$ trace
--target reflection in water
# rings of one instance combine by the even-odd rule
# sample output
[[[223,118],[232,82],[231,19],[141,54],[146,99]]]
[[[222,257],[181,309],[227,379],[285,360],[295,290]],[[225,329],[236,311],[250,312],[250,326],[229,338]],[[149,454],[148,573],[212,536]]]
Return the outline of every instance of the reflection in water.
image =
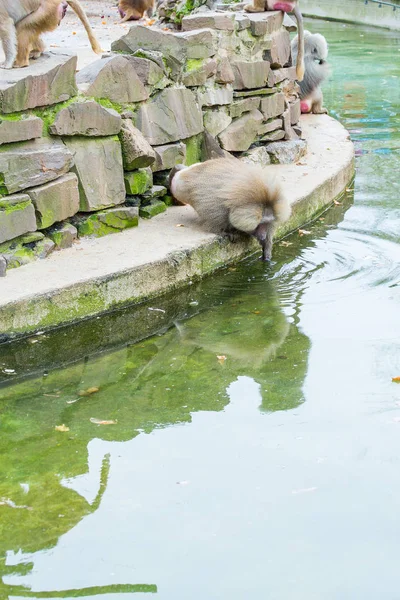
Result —
[[[400,387],[390,381],[400,373],[398,284],[400,280],[398,182],[400,100],[398,63],[399,39],[394,34],[314,21],[307,28],[323,33],[329,39],[334,75],[324,92],[327,106],[348,127],[356,144],[358,173],[353,190],[311,227],[311,236],[294,235],[276,248],[272,268],[252,259],[171,297],[40,337],[0,348],[0,365],[16,371],[0,390],[0,598],[139,597],[152,592],[164,600],[239,600],[262,597],[289,600],[398,600],[398,544]],[[138,343],[151,320],[154,336]],[[79,392],[98,386],[98,393],[82,397]],[[96,425],[92,418],[117,424]],[[54,430],[63,423],[69,431]]]

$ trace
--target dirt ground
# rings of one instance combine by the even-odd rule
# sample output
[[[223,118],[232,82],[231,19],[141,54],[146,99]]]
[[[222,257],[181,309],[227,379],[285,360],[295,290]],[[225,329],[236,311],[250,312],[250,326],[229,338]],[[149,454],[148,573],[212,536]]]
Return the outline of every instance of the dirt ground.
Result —
[[[66,16],[59,27],[54,31],[43,36],[47,49],[56,52],[61,52],[76,53],[78,56],[78,70],[89,64],[99,57],[92,52],[83,26],[71,8],[69,6]],[[125,24],[118,23],[120,19],[115,0],[80,0],[85,10],[95,34],[105,52],[109,51],[111,46],[112,41],[122,36],[131,26],[135,26],[135,23]],[[0,63],[3,59],[3,53],[0,47]]]

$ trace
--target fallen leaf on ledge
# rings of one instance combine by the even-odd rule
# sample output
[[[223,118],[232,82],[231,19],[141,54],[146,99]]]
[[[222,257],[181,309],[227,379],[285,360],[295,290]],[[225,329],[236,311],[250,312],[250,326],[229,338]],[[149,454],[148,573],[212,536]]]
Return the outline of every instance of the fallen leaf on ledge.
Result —
[[[70,431],[70,428],[64,424],[57,426],[55,426],[55,430],[58,431],[62,432],[66,432]]]

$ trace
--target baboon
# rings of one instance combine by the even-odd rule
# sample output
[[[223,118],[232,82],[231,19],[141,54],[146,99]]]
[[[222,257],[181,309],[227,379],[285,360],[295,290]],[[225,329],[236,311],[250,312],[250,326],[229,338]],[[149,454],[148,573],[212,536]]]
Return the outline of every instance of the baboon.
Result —
[[[138,20],[142,18],[145,12],[147,12],[148,17],[152,17],[154,6],[154,0],[119,0],[118,8],[121,18],[121,22],[125,22],[131,20]]]
[[[84,25],[94,52],[101,53],[101,48],[95,37],[79,0],[0,0],[0,39],[2,43],[5,55],[5,60],[0,66],[2,68],[9,69],[13,67],[24,67],[29,65],[29,57],[37,58],[44,51],[44,45],[40,37],[42,33],[54,30],[65,15],[67,5],[71,6]]]
[[[181,203],[191,205],[199,215],[207,229],[213,232],[226,234],[230,237],[236,233],[243,232],[256,238],[262,247],[262,259],[267,261],[271,259],[273,232],[277,223],[287,220],[290,215],[290,207],[277,182],[267,169],[257,165],[249,165],[233,157],[228,158],[219,158],[185,167],[179,164],[170,174],[170,186],[172,195]]]
[[[305,74],[303,80],[299,84],[300,88],[301,112],[304,113],[323,114],[327,114],[327,109],[323,107],[323,94],[320,85],[326,79],[329,74],[329,67],[327,62],[328,50],[328,45],[324,36],[318,33],[312,34],[308,31],[304,31],[305,57]],[[297,36],[292,41],[292,54],[295,58],[298,50],[298,40]]]
[[[296,75],[298,82],[302,81],[304,74],[304,30],[302,14],[298,6],[298,0],[253,0],[253,4],[249,4],[244,7],[247,12],[260,12],[278,10],[285,12],[293,12],[297,22],[298,34],[300,41],[296,64]]]

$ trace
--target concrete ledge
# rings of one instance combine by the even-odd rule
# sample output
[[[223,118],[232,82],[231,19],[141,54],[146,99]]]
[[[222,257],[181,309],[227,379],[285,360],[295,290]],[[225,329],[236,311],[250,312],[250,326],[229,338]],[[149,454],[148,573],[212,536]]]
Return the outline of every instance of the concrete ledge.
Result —
[[[400,31],[400,4],[398,0],[389,0],[388,4],[362,0],[335,0],[335,3],[330,0],[302,0],[301,7],[303,16],[320,19],[365,25]],[[393,5],[397,6],[396,10],[393,10]]]
[[[201,230],[198,218],[191,207],[170,207],[166,212],[146,222],[141,221],[140,227],[94,240],[85,239],[71,248],[55,253],[46,259],[9,271],[5,279],[0,280],[0,341],[70,323],[130,304],[137,303],[183,286],[251,253],[260,251],[257,243],[246,239],[237,243],[231,243],[226,239]],[[289,222],[277,231],[278,238],[308,222],[336,197],[342,193],[354,174],[354,150],[347,131],[331,117],[310,115],[302,118],[303,132],[309,144],[309,154],[297,165],[278,165],[267,168],[280,174],[283,185],[293,205],[293,214]]]

